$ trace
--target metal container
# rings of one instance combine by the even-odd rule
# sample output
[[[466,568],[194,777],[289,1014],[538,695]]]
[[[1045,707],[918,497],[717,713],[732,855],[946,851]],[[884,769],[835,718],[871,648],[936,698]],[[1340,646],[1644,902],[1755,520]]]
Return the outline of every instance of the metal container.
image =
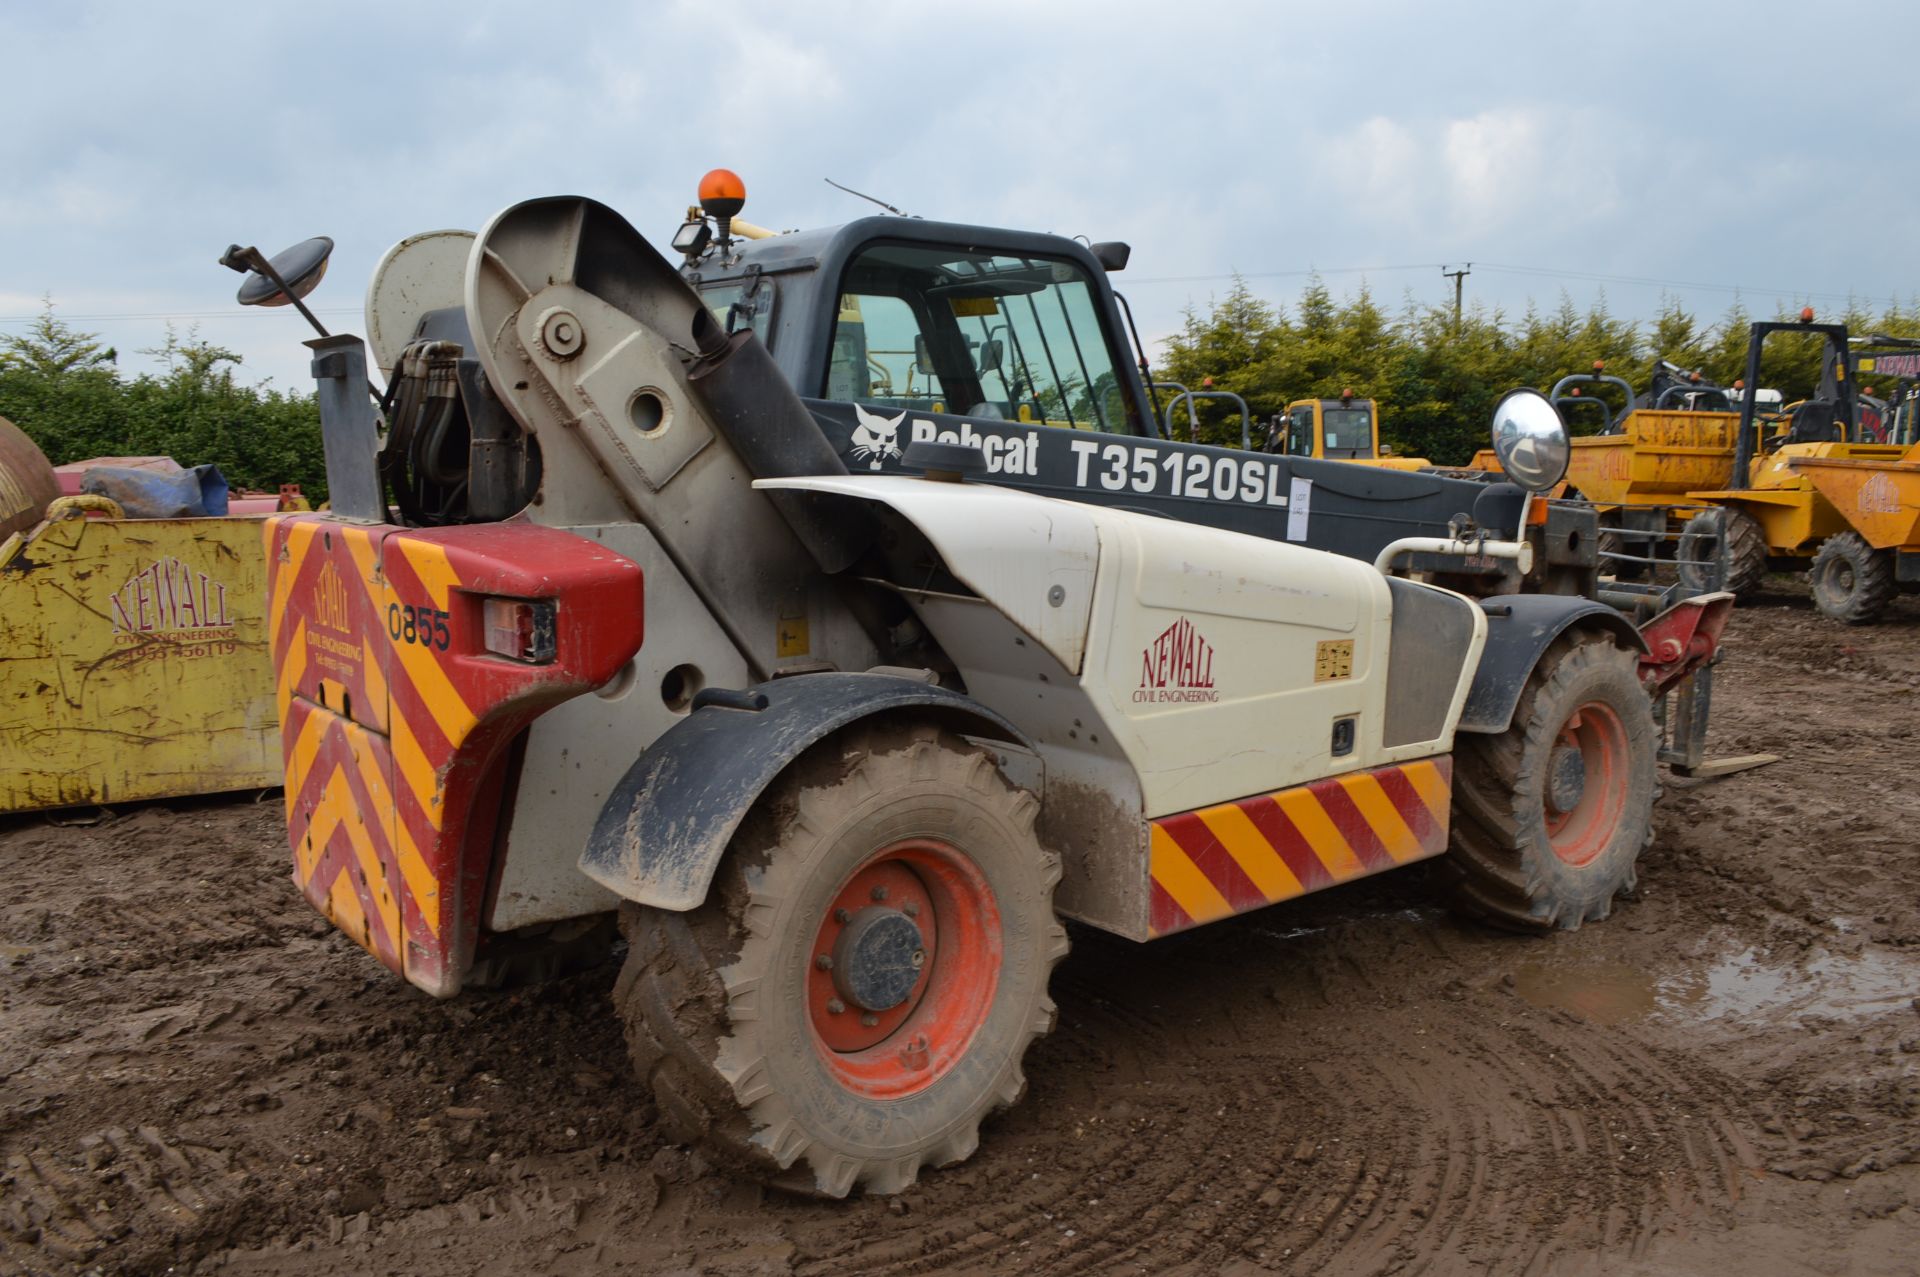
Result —
[[[1627,415],[1620,434],[1575,438],[1567,482],[1587,500],[1602,504],[1669,504],[1699,490],[1723,488],[1730,484],[1739,416],[1735,413],[1638,410]]]
[[[278,716],[267,644],[267,592],[261,520],[249,518],[154,520],[68,518],[42,524],[0,550],[0,759],[0,813],[272,786],[281,780]]]
[[[1898,459],[1874,460],[1831,458],[1796,458],[1792,464],[1870,545],[1877,549],[1920,550],[1920,446]]]

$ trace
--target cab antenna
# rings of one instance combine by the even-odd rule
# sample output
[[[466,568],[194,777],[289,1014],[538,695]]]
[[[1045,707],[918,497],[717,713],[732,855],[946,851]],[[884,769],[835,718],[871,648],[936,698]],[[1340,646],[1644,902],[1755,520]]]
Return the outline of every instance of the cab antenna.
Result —
[[[830,178],[822,178],[830,185],[840,190],[872,203],[895,215],[906,216],[900,209],[877,198],[858,191],[837,182]]]

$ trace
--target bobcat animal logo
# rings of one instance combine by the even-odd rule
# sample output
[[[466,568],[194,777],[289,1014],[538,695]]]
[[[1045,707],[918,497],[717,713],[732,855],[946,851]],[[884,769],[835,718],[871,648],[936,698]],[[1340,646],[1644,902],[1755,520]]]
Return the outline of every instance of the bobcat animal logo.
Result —
[[[865,461],[869,470],[878,472],[886,460],[900,458],[899,432],[907,414],[906,409],[890,418],[871,413],[856,402],[853,406],[858,424],[851,435],[852,457],[857,460]]]

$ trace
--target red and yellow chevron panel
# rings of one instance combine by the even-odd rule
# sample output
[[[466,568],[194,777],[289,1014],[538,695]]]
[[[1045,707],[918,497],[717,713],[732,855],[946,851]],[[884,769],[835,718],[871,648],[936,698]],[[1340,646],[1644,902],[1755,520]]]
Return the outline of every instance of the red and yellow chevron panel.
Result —
[[[554,529],[514,524],[423,530],[351,524],[314,514],[270,518],[266,527],[270,634],[281,720],[289,835],[296,883],[312,904],[396,972],[439,997],[455,992],[472,960],[504,802],[510,741],[541,711],[605,682],[638,651],[642,637],[643,585],[639,566],[592,540]],[[556,659],[528,666],[485,650],[481,607],[487,597],[554,601]]]
[[[1442,853],[1447,845],[1452,759],[1444,756],[1401,765],[1355,772],[1272,793],[1152,820],[1150,824],[1150,934],[1158,937]]]

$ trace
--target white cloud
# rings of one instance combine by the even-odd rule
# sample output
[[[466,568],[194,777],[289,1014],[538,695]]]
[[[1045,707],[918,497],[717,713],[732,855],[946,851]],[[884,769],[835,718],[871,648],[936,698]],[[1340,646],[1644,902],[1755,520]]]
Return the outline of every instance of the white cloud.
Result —
[[[1515,229],[1550,223],[1558,235],[1577,234],[1582,226],[1607,219],[1617,212],[1622,167],[1631,157],[1601,143],[1617,123],[1596,109],[1505,105],[1454,118],[1371,116],[1318,148],[1317,169],[1321,182],[1341,183],[1358,196],[1349,205],[1356,219],[1399,236],[1425,241],[1439,249],[1488,243]]]

